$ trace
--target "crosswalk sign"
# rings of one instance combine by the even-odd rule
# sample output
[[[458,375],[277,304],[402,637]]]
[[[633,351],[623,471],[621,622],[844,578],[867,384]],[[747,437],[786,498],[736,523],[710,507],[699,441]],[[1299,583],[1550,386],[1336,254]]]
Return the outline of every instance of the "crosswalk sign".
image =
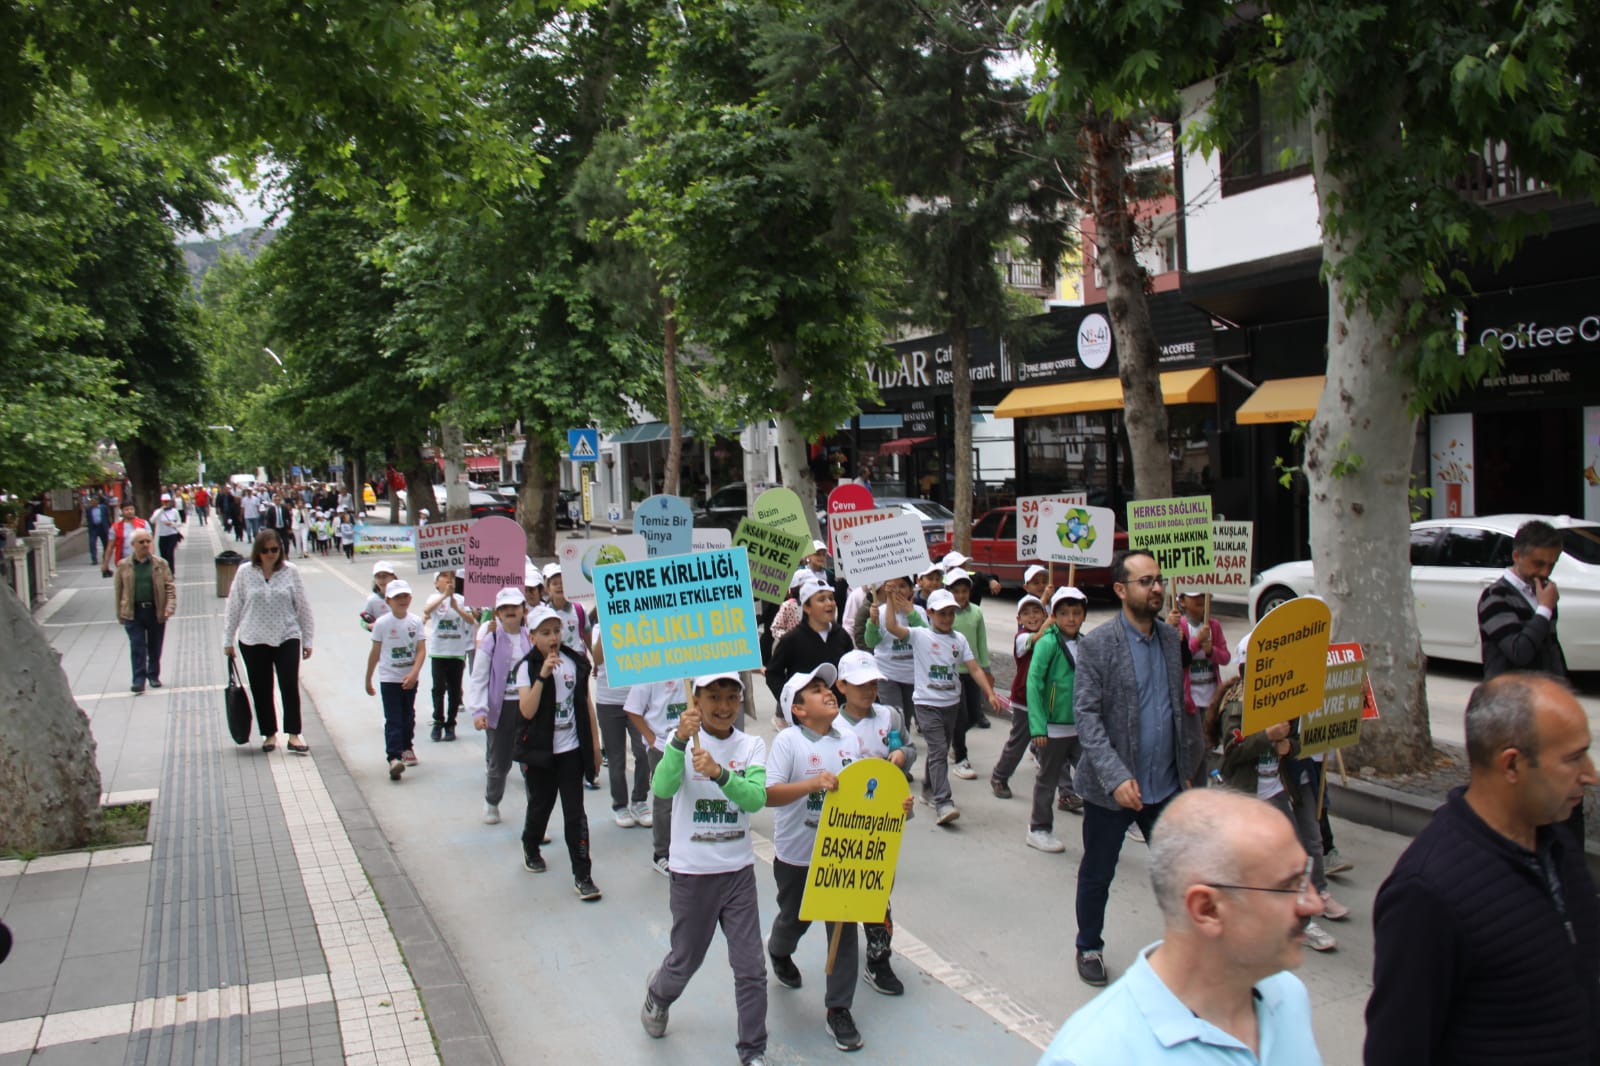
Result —
[[[593,428],[575,428],[568,430],[568,457],[575,462],[596,462],[598,458],[599,432]]]

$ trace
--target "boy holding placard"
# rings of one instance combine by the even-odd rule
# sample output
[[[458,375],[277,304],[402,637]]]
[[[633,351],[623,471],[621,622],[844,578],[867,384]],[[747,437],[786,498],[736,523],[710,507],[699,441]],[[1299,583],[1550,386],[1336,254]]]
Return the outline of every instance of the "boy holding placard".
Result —
[[[773,922],[768,947],[774,975],[786,987],[801,988],[802,976],[791,956],[810,924],[799,917],[825,792],[838,790],[837,773],[863,756],[855,732],[842,732],[834,727],[839,708],[831,686],[839,679],[835,666],[824,663],[807,672],[794,674],[784,685],[778,706],[794,728],[783,729],[773,740],[767,768],[766,805],[774,808],[774,875],[777,884],[779,911]],[[841,923],[835,964],[825,981],[826,1028],[840,1051],[854,1051],[864,1043],[851,1015],[858,970],[858,942],[855,923]],[[825,923],[831,939],[836,923]]]
[[[679,718],[651,783],[654,795],[671,800],[671,908],[673,919],[670,950],[649,981],[640,1020],[647,1034],[658,1039],[667,1031],[668,1011],[702,963],[716,927],[722,927],[734,975],[740,1061],[746,1065],[763,1059],[767,1044],[766,1019],[767,997],[749,815],[766,804],[765,742],[737,729],[744,684],[735,672],[696,677],[693,686],[693,704]]]

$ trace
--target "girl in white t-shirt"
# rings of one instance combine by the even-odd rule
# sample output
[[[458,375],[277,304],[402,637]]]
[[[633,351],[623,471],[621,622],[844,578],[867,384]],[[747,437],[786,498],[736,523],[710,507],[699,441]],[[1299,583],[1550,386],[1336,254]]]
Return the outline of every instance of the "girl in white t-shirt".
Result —
[[[424,607],[423,618],[426,625],[432,677],[433,724],[430,736],[433,741],[454,741],[456,721],[462,705],[467,653],[475,636],[476,619],[463,600],[455,591],[455,573],[444,569],[436,575],[434,592]]]
[[[395,579],[387,582],[386,594],[389,610],[372,624],[372,642],[366,670],[366,691],[368,695],[380,694],[373,686],[374,670],[378,675],[385,722],[385,746],[390,778],[398,781],[406,768],[417,764],[413,748],[415,721],[415,700],[419,674],[427,655],[423,623],[418,617],[408,614],[412,592],[406,582]]]

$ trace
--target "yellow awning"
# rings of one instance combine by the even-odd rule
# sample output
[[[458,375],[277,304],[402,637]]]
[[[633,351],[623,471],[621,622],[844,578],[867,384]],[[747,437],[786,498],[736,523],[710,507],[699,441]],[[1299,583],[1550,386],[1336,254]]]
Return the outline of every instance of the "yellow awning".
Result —
[[[995,409],[995,418],[1013,418],[1122,409],[1123,405],[1122,386],[1119,378],[1107,378],[1047,385],[1022,387],[1013,390]],[[1215,403],[1217,396],[1215,374],[1211,368],[1198,368],[1160,373],[1160,384],[1164,402],[1168,405],[1203,403]]]
[[[1308,376],[1264,381],[1256,390],[1237,410],[1234,420],[1240,424],[1263,424],[1308,421],[1314,416],[1325,382],[1325,376]]]

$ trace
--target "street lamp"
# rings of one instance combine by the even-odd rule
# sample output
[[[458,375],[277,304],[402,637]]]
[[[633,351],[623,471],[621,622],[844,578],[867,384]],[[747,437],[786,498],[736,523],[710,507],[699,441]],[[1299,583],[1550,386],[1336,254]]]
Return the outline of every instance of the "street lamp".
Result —
[[[278,355],[269,347],[263,346],[262,350],[272,358],[274,362],[278,365],[283,373],[287,374],[286,366]]]

